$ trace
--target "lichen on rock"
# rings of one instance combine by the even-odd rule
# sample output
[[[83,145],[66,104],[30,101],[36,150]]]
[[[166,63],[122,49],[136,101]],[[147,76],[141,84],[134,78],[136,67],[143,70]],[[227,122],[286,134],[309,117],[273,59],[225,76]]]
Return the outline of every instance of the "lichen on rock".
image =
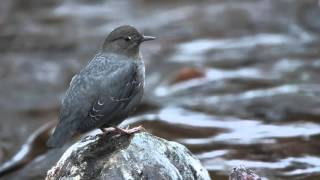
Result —
[[[205,180],[210,178],[206,169],[201,165],[199,160],[194,157],[187,148],[177,143],[162,139],[145,132],[140,132],[132,136],[109,134],[100,134],[93,136],[89,136],[69,148],[63,155],[54,167],[49,170],[47,176],[46,180],[67,179],[117,179],[121,180],[144,179],[173,179],[177,180],[194,179]]]

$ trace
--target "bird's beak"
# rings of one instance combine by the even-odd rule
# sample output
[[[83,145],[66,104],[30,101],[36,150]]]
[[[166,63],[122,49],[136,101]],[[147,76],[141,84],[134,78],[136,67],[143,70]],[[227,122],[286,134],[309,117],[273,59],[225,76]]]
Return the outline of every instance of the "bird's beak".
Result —
[[[142,42],[147,41],[148,41],[156,39],[155,37],[149,36],[143,36]]]

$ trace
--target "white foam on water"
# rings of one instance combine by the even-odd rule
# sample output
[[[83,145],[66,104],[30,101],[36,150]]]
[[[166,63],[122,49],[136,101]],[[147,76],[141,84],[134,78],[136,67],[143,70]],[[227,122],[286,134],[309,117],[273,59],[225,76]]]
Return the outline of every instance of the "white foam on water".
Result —
[[[177,62],[183,62],[193,60],[197,60],[201,59],[204,54],[210,50],[223,50],[236,49],[253,48],[257,46],[270,46],[287,45],[291,44],[295,41],[303,41],[285,34],[271,34],[261,33],[250,36],[247,36],[234,38],[224,39],[199,39],[184,43],[180,44],[177,49],[177,53],[171,57],[171,60]]]
[[[269,143],[273,141],[265,141],[270,140],[277,138],[292,137],[309,137],[313,135],[320,134],[320,125],[315,123],[305,123],[307,122],[299,123],[273,124],[264,124],[263,122],[252,120],[239,119],[230,117],[224,117],[212,116],[202,113],[188,111],[184,109],[176,107],[169,107],[160,111],[159,115],[159,119],[168,123],[185,125],[198,127],[213,128],[220,128],[226,130],[220,134],[209,137],[203,138],[195,138],[181,139],[182,142],[188,144],[206,144],[209,142],[221,142],[235,144]]]

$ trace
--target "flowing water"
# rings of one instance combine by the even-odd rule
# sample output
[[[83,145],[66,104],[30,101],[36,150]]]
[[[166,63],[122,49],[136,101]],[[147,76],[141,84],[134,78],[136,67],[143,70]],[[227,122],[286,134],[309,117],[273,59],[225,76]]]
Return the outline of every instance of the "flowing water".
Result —
[[[73,74],[79,71],[96,52],[107,34],[118,25],[129,24],[134,25],[145,34],[159,37],[156,41],[144,44],[142,48],[146,65],[146,91],[143,104],[139,107],[137,112],[124,123],[132,126],[141,124],[150,132],[158,136],[184,144],[199,158],[204,166],[208,169],[212,179],[227,179],[227,175],[233,167],[242,165],[253,169],[266,179],[301,179],[312,180],[320,179],[320,38],[320,8],[316,0],[244,0],[156,1],[132,0],[116,1],[60,0],[56,1],[28,0],[2,0],[0,4],[0,107],[0,162],[4,162],[14,156],[22,145],[29,142],[28,136],[36,132],[41,134],[41,126],[57,119],[59,100],[65,91]],[[38,160],[45,159],[43,143],[32,145],[37,150]],[[43,179],[44,165],[41,171],[34,171],[33,179]],[[23,167],[12,172],[17,180],[22,176]],[[16,158],[26,155],[26,150],[22,149]]]

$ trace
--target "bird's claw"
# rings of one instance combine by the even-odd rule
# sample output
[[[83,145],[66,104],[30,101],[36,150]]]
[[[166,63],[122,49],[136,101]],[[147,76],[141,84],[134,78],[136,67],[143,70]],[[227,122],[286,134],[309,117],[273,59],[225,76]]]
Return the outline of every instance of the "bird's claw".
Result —
[[[109,133],[115,134],[110,137],[113,139],[119,137],[123,135],[129,136],[132,135],[137,132],[141,131],[145,131],[145,127],[144,129],[141,125],[130,129],[128,125],[125,129],[124,129],[116,127],[102,128],[101,129],[103,132],[104,133],[108,134]]]
[[[140,124],[140,126],[129,129],[129,127],[125,128],[127,129],[116,128],[117,131],[121,134],[127,135],[131,135],[135,133],[143,130],[144,132],[145,130]]]
[[[116,131],[116,128],[112,127],[107,127],[109,128],[100,128],[101,131],[105,134],[106,134]]]

